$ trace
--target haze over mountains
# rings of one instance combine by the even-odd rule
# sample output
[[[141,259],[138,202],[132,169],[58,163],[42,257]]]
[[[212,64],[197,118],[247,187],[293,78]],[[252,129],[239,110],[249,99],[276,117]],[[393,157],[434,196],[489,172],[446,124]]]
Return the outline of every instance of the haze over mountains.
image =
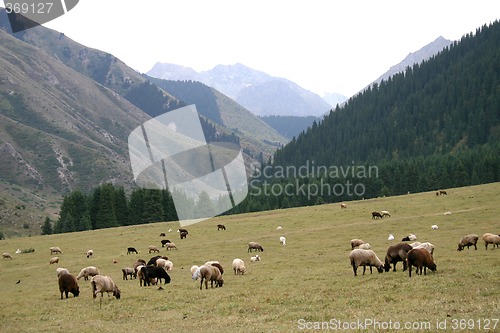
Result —
[[[260,71],[252,69],[242,64],[226,65],[218,65],[209,71],[197,72],[190,68],[178,65],[158,63],[146,74],[153,77],[172,80],[188,80],[199,81],[220,91],[234,100],[258,116],[281,115],[306,116],[320,116],[332,107],[318,95],[302,88],[290,80],[274,77]]]

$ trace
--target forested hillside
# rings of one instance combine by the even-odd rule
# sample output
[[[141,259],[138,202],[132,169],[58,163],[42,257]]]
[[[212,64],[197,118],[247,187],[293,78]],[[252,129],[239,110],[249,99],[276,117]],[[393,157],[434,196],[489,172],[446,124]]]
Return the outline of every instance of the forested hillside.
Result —
[[[275,153],[272,166],[299,166],[314,162],[316,166],[361,165],[370,164],[379,166],[379,183],[373,195],[402,193],[427,190],[435,188],[467,185],[499,180],[500,154],[500,56],[500,22],[478,28],[475,34],[468,34],[434,57],[369,89],[350,99],[344,107],[333,110],[319,124],[315,124],[306,132]]]

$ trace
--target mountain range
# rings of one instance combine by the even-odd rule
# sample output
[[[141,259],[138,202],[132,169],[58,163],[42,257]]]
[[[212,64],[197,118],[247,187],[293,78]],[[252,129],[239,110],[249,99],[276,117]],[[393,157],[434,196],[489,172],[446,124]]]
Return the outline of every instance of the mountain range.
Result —
[[[25,232],[39,233],[39,227],[46,216],[56,217],[62,196],[75,189],[90,191],[102,183],[109,182],[128,188],[134,187],[128,152],[128,136],[133,129],[153,117],[188,104],[151,82],[151,78],[136,72],[111,54],[86,47],[68,38],[62,33],[40,26],[16,33],[12,32],[5,10],[0,9],[0,153],[0,224],[8,230],[19,230],[20,224],[29,226]],[[268,158],[275,149],[288,141],[263,121],[216,90],[210,89],[211,99],[215,101],[219,120],[209,118],[203,105],[198,106],[203,128],[216,137],[230,138],[240,144],[244,151],[246,163],[259,159]]]
[[[173,64],[156,63],[147,75],[161,79],[176,80],[189,80],[198,81],[215,88],[241,105],[256,115],[261,116],[279,115],[284,116],[319,116],[331,109],[330,105],[318,95],[302,88],[290,80],[271,76],[263,72],[252,69],[242,64],[226,65],[218,65],[207,71],[197,72],[191,68]]]

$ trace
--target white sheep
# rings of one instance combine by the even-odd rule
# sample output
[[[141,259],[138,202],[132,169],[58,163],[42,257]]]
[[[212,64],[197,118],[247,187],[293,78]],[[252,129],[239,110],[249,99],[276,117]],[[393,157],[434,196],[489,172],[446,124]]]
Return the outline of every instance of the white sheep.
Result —
[[[255,262],[260,261],[260,257],[257,253],[256,255],[250,258],[251,262]]]
[[[283,246],[286,246],[286,238],[283,236],[282,236],[278,239],[280,240],[280,244]]]
[[[487,251],[487,249],[489,244],[492,244],[494,250],[495,247],[500,247],[500,235],[496,234],[489,233],[485,233],[482,237],[485,243],[485,247]]]
[[[215,263],[216,264],[220,264],[220,262],[215,260],[211,260],[204,263],[206,264],[203,265],[207,266],[210,266]]]
[[[235,258],[232,263],[232,267],[234,271],[234,274],[241,275],[239,274],[243,275],[246,271],[245,264],[244,266],[244,261],[238,258]]]
[[[371,250],[355,249],[350,252],[349,257],[352,267],[353,267],[354,275],[357,276],[357,269],[359,266],[363,266],[363,276],[366,270],[366,266],[370,266],[370,271],[372,274],[372,266],[376,267],[379,273],[383,273],[383,264],[376,254]]]
[[[50,247],[50,254],[63,253],[59,247]]]
[[[193,275],[199,267],[198,265],[192,265],[190,269],[191,275]]]
[[[416,241],[412,243],[410,243],[410,245],[413,249],[414,248],[417,246],[418,246],[422,243],[417,241]]]
[[[100,291],[101,295],[101,301],[105,291],[108,295],[108,299],[110,299],[110,291],[116,299],[120,299],[121,293],[119,289],[110,277],[101,275],[94,275],[91,280],[91,284],[93,296],[94,299],[97,298],[97,295]]]
[[[3,259],[12,259],[12,257],[10,253],[3,253],[2,255]]]
[[[14,252],[17,254],[21,254],[23,252],[19,249],[18,249]]]
[[[282,228],[283,227],[279,226],[276,228],[278,231],[282,230]]]
[[[177,251],[177,246],[173,243],[166,243],[165,246],[167,251],[171,249],[176,249]]]
[[[368,243],[364,243],[360,245],[358,245],[360,246],[357,248],[362,249],[366,250],[371,249],[371,245]]]
[[[410,241],[414,241],[417,240],[417,236],[413,234],[409,234],[411,235],[408,235],[408,237]]]
[[[58,268],[57,267],[56,272],[58,279],[60,275],[65,274],[70,274],[68,270],[65,268]]]
[[[49,260],[49,265],[51,265],[59,262],[59,258],[58,257],[54,257]]]
[[[433,254],[434,248],[435,248],[433,244],[429,242],[425,242],[413,247],[413,248],[418,249],[420,249],[419,248],[427,250],[432,256]]]
[[[163,268],[167,271],[169,271],[173,270],[173,263],[172,261],[161,258],[160,258],[156,260],[156,265]]]
[[[192,274],[192,279],[196,281],[197,280],[200,278],[200,271],[203,266],[204,266],[206,265],[198,266],[195,265],[191,267],[192,270],[194,266],[195,268],[196,266],[196,268]]]
[[[89,276],[94,276],[100,274],[99,270],[95,267],[93,266],[90,266],[83,268],[80,272],[77,277],[77,281],[78,280],[83,277],[85,279],[83,280],[88,280]]]
[[[381,217],[387,217],[385,216],[391,217],[391,216],[390,212],[386,210],[383,210],[379,213],[383,216]]]
[[[453,213],[450,211],[445,212],[443,215],[446,216],[450,215]]]
[[[388,237],[388,240],[391,241],[395,239],[394,235],[392,234],[391,233]]]
[[[86,253],[86,257],[89,258],[93,256],[93,250],[88,250]]]
[[[436,230],[439,229],[438,225],[432,225],[431,228],[432,230]]]

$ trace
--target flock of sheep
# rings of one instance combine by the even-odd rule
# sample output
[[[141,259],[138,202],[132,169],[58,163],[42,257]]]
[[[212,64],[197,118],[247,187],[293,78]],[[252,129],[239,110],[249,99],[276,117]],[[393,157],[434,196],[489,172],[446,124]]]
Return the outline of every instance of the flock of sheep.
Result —
[[[391,268],[393,264],[393,271],[396,271],[396,263],[401,261],[403,264],[403,271],[409,270],[409,278],[412,274],[412,268],[415,267],[415,273],[422,275],[422,270],[425,276],[427,267],[432,271],[436,271],[437,267],[433,257],[435,246],[429,242],[419,243],[415,234],[410,234],[402,239],[400,243],[388,247],[383,263],[371,248],[370,244],[360,239],[351,239],[351,251],[349,255],[349,259],[355,276],[357,276],[357,271],[358,267],[363,266],[363,276],[368,265],[371,274],[374,266],[380,274],[385,270],[387,273]],[[474,246],[477,251],[477,243],[479,236],[475,234],[470,234],[461,238],[458,244],[458,251],[462,251],[466,247]],[[485,233],[482,237],[485,243],[486,251],[490,243],[495,247],[500,247],[500,234]],[[388,211],[382,211],[380,212],[372,212],[372,219],[392,216]],[[340,209],[347,209],[347,204],[341,204]],[[431,230],[438,230],[438,225],[432,225]],[[388,238],[389,242],[395,239],[391,233]],[[444,194],[448,194],[444,191],[439,191],[436,195]],[[413,243],[404,243],[411,240]]]

